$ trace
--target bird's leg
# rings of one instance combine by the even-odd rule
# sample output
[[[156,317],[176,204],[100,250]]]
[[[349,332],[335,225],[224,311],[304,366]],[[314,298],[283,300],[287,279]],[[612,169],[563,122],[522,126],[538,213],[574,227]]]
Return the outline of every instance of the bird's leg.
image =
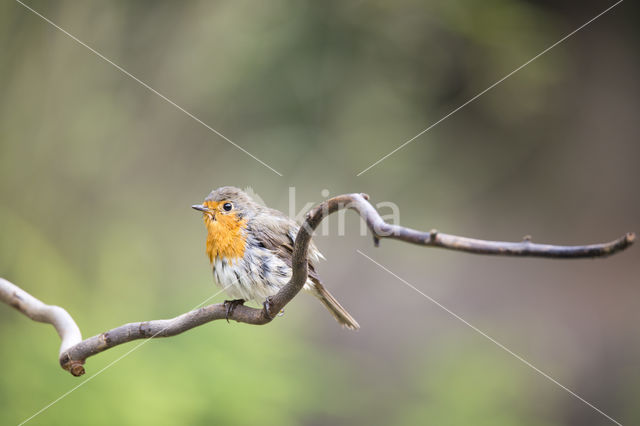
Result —
[[[263,308],[266,315],[270,320],[274,319],[276,315],[280,316],[284,315],[284,309],[280,310],[279,314],[273,315],[271,312],[271,296],[268,296],[263,303]]]
[[[271,296],[268,296],[263,303],[263,308],[265,313],[267,317],[271,320],[274,318],[274,315],[272,315],[270,310],[271,304]]]
[[[224,305],[226,308],[226,313],[225,318],[229,323],[229,316],[232,315],[233,311],[237,305],[242,305],[246,302],[245,301],[244,299],[237,299],[233,300],[226,300],[224,301]]]

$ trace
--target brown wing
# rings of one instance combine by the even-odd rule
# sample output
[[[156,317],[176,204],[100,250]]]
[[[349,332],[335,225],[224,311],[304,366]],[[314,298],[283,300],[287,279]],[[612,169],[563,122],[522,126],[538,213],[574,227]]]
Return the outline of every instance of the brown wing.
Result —
[[[251,234],[256,240],[259,245],[270,250],[279,257],[291,268],[292,262],[292,257],[295,238],[299,229],[299,225],[296,222],[277,211],[270,209],[268,211],[261,214],[248,224],[251,229]],[[309,261],[309,277],[314,281],[319,282],[319,278],[315,270],[314,262],[311,258]],[[310,257],[318,257],[320,254],[312,241],[309,248]]]
[[[282,259],[291,268],[294,242],[300,227],[297,223],[276,210],[266,209],[249,223],[251,234],[258,244],[270,250]],[[350,329],[356,329],[360,327],[357,322],[323,286],[315,270],[313,260],[323,257],[311,241],[309,248],[309,264],[308,275],[315,285],[309,286],[312,292],[323,304],[340,324]]]

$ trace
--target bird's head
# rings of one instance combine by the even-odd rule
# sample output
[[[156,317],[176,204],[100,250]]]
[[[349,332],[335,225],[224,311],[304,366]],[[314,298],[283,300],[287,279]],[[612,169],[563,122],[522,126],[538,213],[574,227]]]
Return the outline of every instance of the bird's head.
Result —
[[[192,208],[201,212],[208,232],[207,241],[207,252],[212,262],[216,257],[235,258],[243,256],[246,239],[245,230],[249,219],[255,214],[257,206],[249,196],[237,187],[225,186],[212,191],[205,199],[202,204],[193,205]]]

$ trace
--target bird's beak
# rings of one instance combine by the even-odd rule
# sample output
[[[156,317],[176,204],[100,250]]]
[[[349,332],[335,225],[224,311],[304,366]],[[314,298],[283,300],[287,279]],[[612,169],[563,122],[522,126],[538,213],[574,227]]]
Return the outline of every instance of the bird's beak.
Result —
[[[206,206],[202,205],[199,205],[195,204],[197,205],[192,205],[191,207],[196,210],[203,212],[209,212],[209,210]]]

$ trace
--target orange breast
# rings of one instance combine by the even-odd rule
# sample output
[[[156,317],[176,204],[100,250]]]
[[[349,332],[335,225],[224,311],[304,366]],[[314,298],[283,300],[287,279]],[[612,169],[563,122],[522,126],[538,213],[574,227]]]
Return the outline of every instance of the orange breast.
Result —
[[[211,263],[217,258],[223,258],[231,260],[243,257],[246,245],[246,237],[245,232],[247,219],[237,220],[234,214],[216,214],[216,220],[212,220],[205,215],[205,222],[208,232],[206,244],[206,250]]]

